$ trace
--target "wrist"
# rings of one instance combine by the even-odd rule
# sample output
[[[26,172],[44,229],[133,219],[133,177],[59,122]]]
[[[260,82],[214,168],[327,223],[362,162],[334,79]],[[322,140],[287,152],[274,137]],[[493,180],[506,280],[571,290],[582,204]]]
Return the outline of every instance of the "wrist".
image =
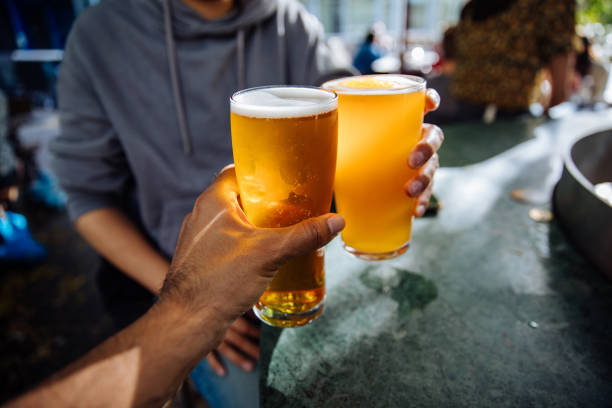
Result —
[[[201,308],[197,310],[191,309],[180,303],[162,296],[154,305],[147,314],[151,314],[151,319],[156,322],[156,325],[160,330],[165,332],[178,342],[183,350],[187,350],[195,355],[204,355],[216,347],[223,338],[227,329],[231,323],[219,318],[217,313],[211,308]]]

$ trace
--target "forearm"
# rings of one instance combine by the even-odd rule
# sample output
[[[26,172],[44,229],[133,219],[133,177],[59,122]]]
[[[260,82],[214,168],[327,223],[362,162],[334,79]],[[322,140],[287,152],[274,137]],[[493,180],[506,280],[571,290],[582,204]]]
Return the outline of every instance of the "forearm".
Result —
[[[105,208],[86,213],[77,219],[76,228],[81,234],[97,251],[114,265],[126,274],[152,292],[158,294],[163,284],[169,266],[169,262],[153,248],[134,224],[119,209]]]
[[[228,325],[216,320],[214,314],[191,316],[174,304],[162,302],[157,304],[140,319],[99,346],[45,383],[16,400],[9,403],[7,407],[71,406],[104,407],[160,406],[171,397],[185,377],[201,358],[216,347]]]

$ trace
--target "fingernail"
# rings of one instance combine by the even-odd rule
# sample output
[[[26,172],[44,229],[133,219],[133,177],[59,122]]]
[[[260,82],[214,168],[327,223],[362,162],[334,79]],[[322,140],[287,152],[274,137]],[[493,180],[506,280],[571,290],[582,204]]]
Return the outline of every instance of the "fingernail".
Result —
[[[409,195],[412,197],[416,197],[423,192],[425,188],[424,183],[420,180],[414,180],[409,186]]]
[[[333,235],[338,233],[339,232],[343,229],[345,225],[345,221],[343,217],[339,215],[335,215],[327,219],[327,223],[331,234]]]
[[[414,169],[421,167],[425,162],[425,156],[422,152],[418,151],[411,153],[409,162],[410,166]]]
[[[216,371],[217,375],[221,376],[221,377],[225,376],[225,370],[221,369],[217,369]]]
[[[249,362],[246,362],[241,364],[242,369],[246,371],[251,371],[253,368],[253,364]]]

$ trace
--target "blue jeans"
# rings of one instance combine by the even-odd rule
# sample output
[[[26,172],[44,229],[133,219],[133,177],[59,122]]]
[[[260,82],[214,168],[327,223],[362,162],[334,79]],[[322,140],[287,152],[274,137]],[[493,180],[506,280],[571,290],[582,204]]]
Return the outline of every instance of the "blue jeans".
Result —
[[[224,377],[218,376],[208,364],[206,360],[202,360],[191,373],[191,378],[196,388],[199,392],[207,401],[211,408],[259,408],[259,366],[256,364],[254,370],[249,372],[244,371],[223,357],[220,357],[227,371]]]

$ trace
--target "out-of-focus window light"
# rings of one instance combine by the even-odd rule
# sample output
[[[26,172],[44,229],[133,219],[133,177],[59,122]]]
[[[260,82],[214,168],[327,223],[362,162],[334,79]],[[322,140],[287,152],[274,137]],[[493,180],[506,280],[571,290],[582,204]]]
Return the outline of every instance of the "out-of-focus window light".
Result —
[[[319,18],[322,22],[328,35],[341,37],[349,43],[356,44],[362,40],[367,30],[376,22],[382,22],[391,36],[397,38],[401,36],[406,25],[406,17],[409,12],[410,35],[418,42],[434,42],[439,40],[444,30],[449,26],[457,22],[460,11],[467,0],[300,0],[310,12]]]

